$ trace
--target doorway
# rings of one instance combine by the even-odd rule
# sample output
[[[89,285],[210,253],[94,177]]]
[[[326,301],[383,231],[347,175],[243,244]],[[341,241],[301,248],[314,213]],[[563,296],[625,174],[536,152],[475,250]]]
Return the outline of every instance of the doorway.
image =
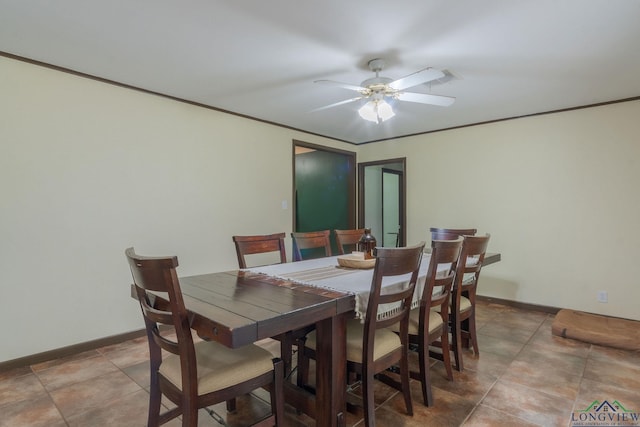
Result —
[[[403,172],[396,170],[382,167],[382,246],[387,247],[396,247],[400,246],[400,226],[401,206],[400,199],[402,192],[401,183]]]
[[[355,153],[302,142],[293,140],[293,231],[300,232],[356,228],[356,199],[355,194],[356,162]],[[331,236],[333,253],[337,253],[337,246],[333,232]]]
[[[361,228],[371,228],[373,234],[377,239],[379,245],[386,247],[406,246],[406,181],[405,177],[406,167],[406,158],[398,158],[379,161],[367,162],[358,164],[358,182],[359,186],[358,209],[358,222]]]

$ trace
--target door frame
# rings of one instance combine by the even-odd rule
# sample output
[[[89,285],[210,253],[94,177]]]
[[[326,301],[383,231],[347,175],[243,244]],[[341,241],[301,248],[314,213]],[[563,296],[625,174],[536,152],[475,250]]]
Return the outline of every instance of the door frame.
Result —
[[[351,151],[334,148],[293,139],[292,142],[292,225],[292,231],[297,230],[297,224],[296,220],[297,216],[296,207],[296,170],[295,166],[296,160],[296,147],[300,147],[320,151],[331,152],[344,155],[348,157],[350,169],[353,171],[349,174],[348,183],[348,197],[349,201],[348,212],[348,223],[350,228],[356,228],[356,209],[357,205],[356,198],[356,153]]]
[[[385,174],[389,174],[398,176],[398,218],[400,222],[401,220],[404,209],[403,207],[404,193],[403,195],[402,180],[404,175],[404,171],[399,171],[394,169],[390,169],[382,167],[381,171],[382,173],[382,184],[381,188],[383,189],[382,198],[382,233],[383,231],[382,242],[385,242],[384,234],[388,232],[385,229],[385,197],[384,188],[385,190],[384,180]],[[404,228],[400,223],[400,229],[397,234],[395,247],[404,246],[403,240],[400,236],[400,231]]]
[[[402,173],[400,181],[400,198],[399,215],[400,223],[399,246],[406,246],[406,226],[407,222],[406,215],[406,175],[407,171],[406,164],[406,157],[401,158],[397,158],[374,161],[358,163],[358,224],[359,228],[364,228],[365,186],[365,178],[364,180],[365,168],[368,166],[383,166],[388,164],[401,163],[402,165]]]

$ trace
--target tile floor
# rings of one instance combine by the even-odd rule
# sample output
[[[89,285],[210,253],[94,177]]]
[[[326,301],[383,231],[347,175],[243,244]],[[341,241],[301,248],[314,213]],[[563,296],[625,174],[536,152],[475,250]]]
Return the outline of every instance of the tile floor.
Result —
[[[413,381],[414,417],[406,416],[402,397],[382,384],[376,384],[376,421],[378,426],[570,426],[572,411],[586,408],[594,400],[617,400],[627,408],[640,412],[640,354],[592,345],[551,336],[552,314],[523,310],[487,302],[479,302],[477,313],[480,353],[476,359],[471,352],[465,356],[466,369],[462,373],[454,371],[454,382],[447,381],[442,363],[434,361],[431,371],[436,404],[430,409],[422,405],[419,382]],[[147,344],[145,337],[65,358],[0,373],[0,427],[34,426],[118,426],[145,426],[148,400]],[[239,399],[237,414],[226,414],[224,403],[213,408],[231,426],[246,426],[248,418],[269,412],[264,391]],[[314,426],[314,421],[287,406],[285,426]],[[363,426],[361,410],[347,415],[347,426]],[[202,410],[199,426],[221,426]],[[180,426],[179,420],[173,420],[169,426]]]

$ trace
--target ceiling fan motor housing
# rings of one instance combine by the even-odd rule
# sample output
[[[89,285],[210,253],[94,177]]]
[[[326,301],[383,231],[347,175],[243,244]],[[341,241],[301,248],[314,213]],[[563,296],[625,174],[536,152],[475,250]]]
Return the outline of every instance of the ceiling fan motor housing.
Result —
[[[385,61],[383,59],[377,58],[369,61],[368,64],[370,70],[377,73],[383,69],[385,65]]]

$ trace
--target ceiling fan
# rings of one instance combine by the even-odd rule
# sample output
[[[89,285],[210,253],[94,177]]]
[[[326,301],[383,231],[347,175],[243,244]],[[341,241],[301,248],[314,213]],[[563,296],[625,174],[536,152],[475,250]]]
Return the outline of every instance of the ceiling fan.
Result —
[[[386,101],[395,100],[442,106],[449,106],[455,101],[454,97],[411,92],[405,92],[406,89],[428,82],[440,79],[446,76],[444,72],[433,68],[426,68],[396,80],[385,77],[380,77],[379,73],[385,67],[384,59],[374,59],[368,62],[369,69],[377,75],[362,82],[360,86],[328,80],[318,80],[314,83],[325,84],[359,92],[359,96],[318,108],[312,111],[318,111],[350,103],[363,99],[370,99],[358,110],[361,117],[369,121],[380,123],[394,116],[392,106]]]

